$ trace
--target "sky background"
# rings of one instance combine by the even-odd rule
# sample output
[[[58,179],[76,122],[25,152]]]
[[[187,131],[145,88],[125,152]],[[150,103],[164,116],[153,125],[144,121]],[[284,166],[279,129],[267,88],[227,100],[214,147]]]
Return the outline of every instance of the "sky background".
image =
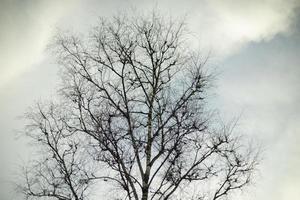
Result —
[[[141,12],[157,9],[162,13],[177,18],[185,17],[193,40],[193,48],[197,48],[204,52],[211,52],[211,65],[216,67],[219,74],[215,84],[216,88],[213,102],[220,111],[220,115],[226,119],[241,115],[237,129],[262,144],[264,149],[263,159],[257,180],[257,184],[245,192],[244,196],[236,199],[249,200],[287,200],[298,199],[300,195],[300,126],[300,79],[300,1],[294,0],[184,0],[163,0],[159,1],[145,0],[67,0],[63,1],[23,0],[0,0],[0,138],[0,180],[9,179],[8,175],[13,172],[16,167],[27,160],[30,150],[24,138],[20,137],[24,121],[19,118],[26,110],[38,100],[47,99],[54,95],[59,82],[58,67],[47,51],[47,45],[57,30],[67,30],[71,32],[87,32],[91,26],[95,25],[99,16],[109,17],[121,11],[130,13],[134,10]],[[0,199],[4,198],[6,187],[5,181],[0,181]]]

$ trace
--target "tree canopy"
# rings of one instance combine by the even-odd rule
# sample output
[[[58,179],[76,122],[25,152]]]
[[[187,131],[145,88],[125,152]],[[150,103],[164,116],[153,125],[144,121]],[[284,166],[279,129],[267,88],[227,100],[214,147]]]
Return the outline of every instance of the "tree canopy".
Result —
[[[62,200],[79,200],[92,199],[93,193],[100,188],[107,188],[104,199],[163,200],[172,199],[219,200],[228,198],[235,191],[243,188],[251,182],[258,163],[257,152],[242,141],[241,137],[233,132],[234,124],[221,124],[207,107],[207,93],[212,79],[205,68],[208,59],[200,56],[191,49],[184,23],[172,20],[154,14],[149,17],[135,17],[121,16],[110,19],[101,19],[98,26],[94,27],[88,36],[82,37],[66,34],[60,35],[55,39],[54,49],[62,69],[62,82],[57,101],[50,103],[40,103],[27,114],[28,122],[26,132],[40,148],[40,155],[31,165],[24,169],[24,183],[19,185],[19,189],[28,199],[51,198]],[[118,191],[113,193],[108,192],[112,188]]]

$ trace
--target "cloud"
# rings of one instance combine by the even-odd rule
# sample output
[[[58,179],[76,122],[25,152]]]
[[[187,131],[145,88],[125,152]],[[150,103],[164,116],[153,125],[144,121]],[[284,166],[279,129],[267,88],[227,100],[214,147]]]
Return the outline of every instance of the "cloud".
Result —
[[[0,87],[4,86],[8,81],[12,80],[38,62],[42,59],[43,52],[51,35],[56,23],[63,14],[68,11],[69,7],[67,3],[57,3],[60,1],[43,1],[23,0],[25,1],[17,0],[5,0],[0,2],[0,24],[1,28],[0,37],[0,71],[1,69],[0,78]]]
[[[165,15],[170,15],[176,19],[186,17],[188,25],[193,37],[192,43],[198,48],[199,47],[205,51],[209,50],[218,56],[225,57],[233,54],[237,52],[243,47],[252,42],[268,41],[278,34],[288,34],[293,30],[292,28],[297,14],[297,10],[300,6],[300,1],[294,0],[234,0],[188,0],[184,1],[178,0],[163,0],[159,1],[155,0],[116,0],[112,1],[104,0],[99,1],[93,0],[79,0],[73,11],[66,16],[60,26],[69,28],[72,27],[78,30],[82,29],[87,30],[87,28],[97,22],[97,16],[109,16],[124,11],[130,14],[135,12],[144,13],[157,9]]]
[[[256,186],[248,199],[272,199],[276,200],[295,199],[300,193],[295,189],[300,187],[299,177],[300,179],[299,167],[300,161],[299,157],[300,149],[299,145],[300,139],[300,131],[299,126],[300,114],[300,108],[299,104],[300,98],[299,89],[300,91],[299,79],[300,73],[298,56],[300,39],[299,34],[299,26],[294,34],[284,37],[275,36],[271,41],[260,43],[254,43],[245,48],[237,54],[232,56],[224,62],[222,68],[224,72],[221,76],[219,81],[217,93],[219,102],[218,106],[224,114],[233,117],[237,113],[243,112],[238,129],[243,133],[247,133],[261,140],[265,151],[260,173]]]
[[[85,31],[96,22],[98,16],[107,16],[118,13],[118,10],[128,10],[128,8],[135,7],[137,11],[150,10],[154,7],[158,7],[162,13],[166,13],[176,17],[187,15],[188,24],[194,38],[199,41],[199,45],[204,51],[211,50],[213,54],[226,60],[223,77],[220,81],[218,93],[224,113],[237,113],[246,108],[243,118],[241,128],[247,132],[253,132],[265,140],[268,146],[267,159],[264,163],[262,173],[264,179],[260,185],[261,194],[258,199],[273,199],[277,200],[290,199],[296,199],[300,195],[297,189],[300,185],[298,167],[300,163],[299,158],[299,150],[300,134],[298,126],[300,112],[298,103],[300,99],[298,86],[300,71],[295,69],[299,67],[298,56],[288,57],[289,52],[285,52],[279,59],[280,48],[286,48],[291,44],[279,46],[276,51],[272,51],[274,47],[270,46],[258,52],[258,46],[253,47],[252,52],[246,51],[244,56],[239,54],[250,44],[256,45],[274,42],[278,35],[287,35],[292,33],[300,1],[296,0],[196,0],[153,0],[101,0],[53,1],[40,0],[0,0],[0,90],[8,83],[14,84],[15,80],[23,73],[44,63],[43,52],[57,25],[62,29],[75,27],[76,31]],[[33,92],[27,89],[28,92],[2,92],[3,96],[11,96],[14,100],[7,98],[6,109],[1,109],[1,118],[7,126],[3,134],[10,134],[8,126],[14,127],[15,123],[8,114],[17,113],[14,109],[22,109],[25,105],[24,100],[26,95],[33,96]],[[32,79],[39,77],[45,82],[43,86],[36,83],[36,93],[46,89],[45,84],[49,84],[49,77],[38,74],[32,75]],[[227,59],[231,57],[240,61],[237,63],[230,63]],[[6,139],[2,139],[2,143],[7,143],[6,147],[11,145]],[[2,154],[6,154],[8,148],[3,147]],[[295,48],[292,52],[299,52],[299,48]],[[231,70],[225,67],[231,65]],[[47,70],[40,73],[50,73]],[[4,162],[8,159],[0,159]]]
[[[90,0],[62,1],[56,0],[52,1],[16,0],[5,0],[1,1],[0,12],[0,23],[1,27],[0,38],[0,87],[12,80],[35,64],[42,60],[43,56],[43,52],[57,24],[61,27],[73,27],[85,30],[87,25],[92,25],[92,21],[96,22],[97,16],[102,15],[110,15],[119,11],[117,10],[127,10],[134,7],[137,11],[149,10],[156,7],[160,9],[163,13],[167,13],[175,17],[187,15],[188,22],[192,31],[199,42],[199,46],[205,51],[211,50],[215,55],[223,57],[231,55],[250,42],[259,42],[263,40],[270,40],[276,35],[282,33],[288,33],[291,29],[291,25],[295,16],[296,10],[299,6],[300,2],[295,0],[259,0],[245,1],[225,0],[221,1],[217,0],[204,0],[200,1],[196,0],[184,1],[175,0],[153,1],[142,1],[132,0],[122,1],[118,0],[112,1],[108,1],[104,0],[100,1]]]
[[[275,36],[279,34],[285,34],[290,32],[292,25],[295,20],[297,8],[299,7],[300,1],[292,0],[256,0],[248,1],[244,0],[240,1],[232,0],[207,0],[200,2],[194,8],[189,16],[194,31],[199,35],[201,45],[211,48],[214,53],[218,55],[229,55],[237,51],[242,47],[251,42],[258,42],[271,40]]]

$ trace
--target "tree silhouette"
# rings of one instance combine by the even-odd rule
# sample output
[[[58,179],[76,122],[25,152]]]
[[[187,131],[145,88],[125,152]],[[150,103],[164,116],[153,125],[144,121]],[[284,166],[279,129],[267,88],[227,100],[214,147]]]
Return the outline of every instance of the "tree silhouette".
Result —
[[[136,200],[179,199],[218,200],[228,198],[231,193],[249,184],[257,165],[257,153],[243,142],[240,137],[233,134],[233,125],[222,125],[206,107],[207,102],[206,97],[210,82],[210,76],[204,68],[207,61],[191,50],[186,36],[185,25],[154,14],[150,17],[137,17],[119,16],[110,20],[102,19],[98,26],[94,28],[89,36],[83,38],[70,35],[61,35],[57,37],[54,47],[59,63],[63,66],[62,75],[62,82],[57,103],[39,104],[28,113],[27,133],[40,147],[41,155],[34,163],[24,170],[25,184],[20,184],[19,189],[29,199],[43,198],[48,197],[67,200],[76,200],[89,199],[92,191],[103,185],[119,190],[105,199],[132,199]]]

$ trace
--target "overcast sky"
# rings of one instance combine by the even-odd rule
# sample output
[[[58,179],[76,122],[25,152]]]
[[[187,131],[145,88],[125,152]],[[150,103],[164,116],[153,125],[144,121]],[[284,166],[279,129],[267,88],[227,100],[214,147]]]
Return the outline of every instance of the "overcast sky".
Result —
[[[265,200],[285,200],[298,199],[300,195],[300,103],[300,14],[299,9],[300,1],[294,0],[164,0],[157,1],[145,0],[67,0],[63,1],[21,0],[0,0],[0,132],[0,177],[7,173],[26,158],[29,147],[25,143],[24,139],[15,140],[17,130],[21,130],[24,122],[16,118],[21,115],[37,100],[46,99],[54,94],[59,80],[57,73],[59,68],[47,53],[46,49],[47,45],[57,30],[69,30],[73,32],[84,32],[96,23],[98,16],[112,16],[121,10],[129,13],[133,10],[141,12],[155,8],[174,17],[186,17],[188,25],[193,37],[193,45],[205,52],[212,51],[212,62],[220,73],[217,82],[216,96],[214,101],[225,118],[229,118],[242,114],[238,129],[263,144],[265,152],[257,184],[246,193],[244,197],[238,199]]]

